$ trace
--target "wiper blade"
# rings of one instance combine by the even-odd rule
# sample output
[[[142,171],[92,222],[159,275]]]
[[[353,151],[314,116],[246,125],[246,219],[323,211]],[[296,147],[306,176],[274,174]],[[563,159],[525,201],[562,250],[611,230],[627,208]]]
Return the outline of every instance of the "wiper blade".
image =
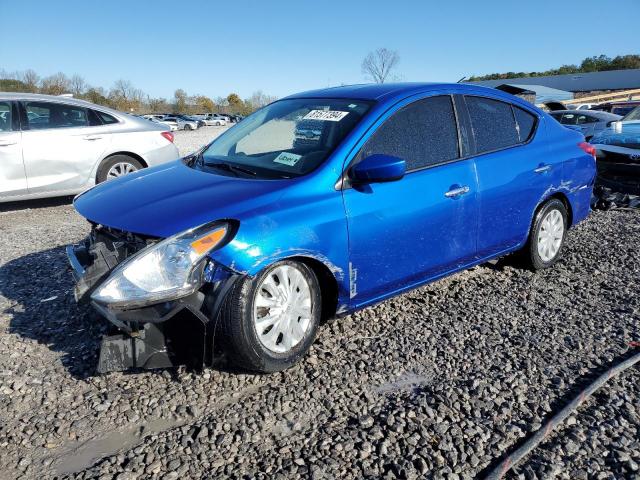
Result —
[[[258,172],[243,167],[222,162],[208,162],[204,161],[202,165],[209,167],[217,168],[225,170],[236,173],[237,172],[241,172],[252,176],[256,176]]]

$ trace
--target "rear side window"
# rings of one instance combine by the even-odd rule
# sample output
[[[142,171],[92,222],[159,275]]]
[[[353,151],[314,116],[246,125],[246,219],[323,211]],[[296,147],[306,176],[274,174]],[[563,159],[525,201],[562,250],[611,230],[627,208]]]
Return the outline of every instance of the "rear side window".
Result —
[[[59,128],[80,127],[88,125],[88,120],[87,111],[85,108],[62,104],[43,102],[27,102],[25,107],[29,129],[33,130],[42,129]]]
[[[564,125],[576,125],[578,115],[574,113],[564,113],[561,122]]]
[[[102,123],[106,125],[110,124],[119,123],[118,119],[109,114],[96,110],[95,109],[95,114],[99,117]]]
[[[0,102],[0,132],[8,132],[12,130],[12,117],[11,104],[8,102]]]
[[[375,154],[384,154],[398,157],[405,160],[408,171],[414,170],[453,160],[459,157],[458,138],[455,114],[452,101],[450,96],[438,96],[419,100],[399,110],[374,132],[359,154],[359,159]]]
[[[520,142],[525,142],[529,140],[533,134],[534,130],[535,130],[536,120],[535,116],[521,108],[514,106],[513,105],[513,109],[517,124]]]
[[[472,124],[473,131],[476,143],[476,153],[482,153],[497,150],[518,144],[520,141],[515,118],[510,104],[496,100],[480,97],[466,96],[465,98]]]

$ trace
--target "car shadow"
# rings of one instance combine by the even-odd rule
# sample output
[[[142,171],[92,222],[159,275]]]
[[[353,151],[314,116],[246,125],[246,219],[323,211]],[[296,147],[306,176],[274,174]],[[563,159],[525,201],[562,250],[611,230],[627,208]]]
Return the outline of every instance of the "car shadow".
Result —
[[[9,324],[9,333],[32,339],[54,351],[62,354],[60,358],[63,365],[74,377],[83,379],[95,374],[98,356],[99,340],[107,329],[107,322],[99,317],[89,306],[77,305],[73,295],[73,282],[67,261],[64,246],[54,248],[29,254],[0,265],[0,294],[6,298],[6,304],[3,314],[11,316]]]
[[[65,197],[44,198],[46,199],[26,200],[0,203],[0,212],[14,211],[43,208],[67,205],[71,204],[73,200],[74,196],[63,196]]]

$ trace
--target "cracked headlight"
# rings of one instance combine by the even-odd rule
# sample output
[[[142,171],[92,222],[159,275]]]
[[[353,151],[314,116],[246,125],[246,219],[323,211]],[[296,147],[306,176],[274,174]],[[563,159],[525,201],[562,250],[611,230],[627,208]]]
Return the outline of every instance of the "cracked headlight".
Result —
[[[135,307],[179,298],[195,292],[202,284],[202,276],[207,254],[229,240],[231,229],[229,224],[216,222],[203,225],[172,236],[142,250],[119,265],[101,286],[97,288],[90,298],[99,303],[114,307]]]

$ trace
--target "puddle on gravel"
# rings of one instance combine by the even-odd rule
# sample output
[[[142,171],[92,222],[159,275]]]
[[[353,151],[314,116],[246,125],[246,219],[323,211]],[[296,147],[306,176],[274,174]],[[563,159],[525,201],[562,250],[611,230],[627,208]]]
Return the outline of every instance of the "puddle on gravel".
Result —
[[[142,441],[146,436],[182,426],[187,420],[178,419],[174,420],[161,418],[124,430],[111,431],[100,437],[89,440],[59,456],[52,464],[57,474],[63,475],[81,471],[93,465],[101,459],[132,448]]]

